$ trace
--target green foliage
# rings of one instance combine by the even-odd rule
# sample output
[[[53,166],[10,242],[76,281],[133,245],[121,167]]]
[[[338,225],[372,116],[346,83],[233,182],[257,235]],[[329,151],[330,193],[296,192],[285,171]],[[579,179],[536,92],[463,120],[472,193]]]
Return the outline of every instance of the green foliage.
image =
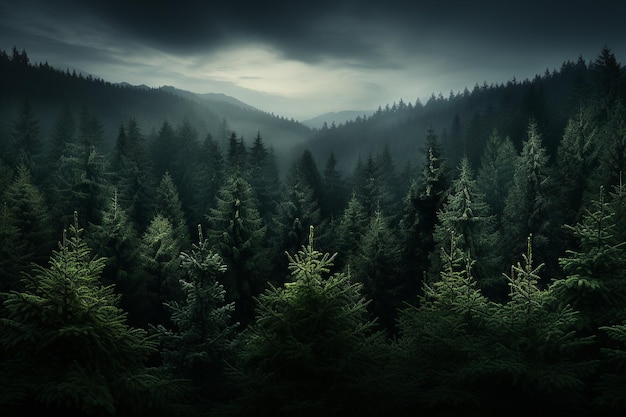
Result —
[[[242,334],[241,346],[233,373],[234,380],[241,389],[241,395],[235,399],[235,415],[299,416],[340,415],[378,415],[391,409],[387,408],[387,387],[381,366],[385,364],[386,350],[384,337],[373,329],[374,323],[367,319],[366,302],[360,292],[360,285],[351,281],[348,275],[341,273],[330,274],[334,256],[314,250],[313,229],[311,225],[308,244],[294,255],[288,254],[293,279],[283,287],[269,287],[259,298],[255,324]]]
[[[601,189],[600,196],[584,212],[580,221],[574,225],[564,225],[579,243],[575,249],[567,249],[565,257],[559,258],[559,262],[565,274],[564,278],[556,280],[552,283],[553,290],[563,302],[570,304],[581,312],[581,327],[587,331],[595,333],[598,326],[614,324],[617,318],[626,318],[626,311],[623,306],[626,299],[624,268],[626,264],[625,242],[615,239],[615,214],[608,203],[604,199],[604,190]]]
[[[434,257],[441,249],[450,246],[450,239],[454,237],[457,241],[453,244],[475,261],[473,268],[482,288],[491,290],[491,295],[496,296],[498,292],[498,287],[502,287],[502,280],[498,280],[500,263],[497,248],[499,237],[495,222],[495,216],[491,214],[482,194],[477,191],[477,184],[467,158],[462,158],[458,168],[458,178],[454,180],[442,209],[438,213],[438,222],[434,230],[435,251],[431,253],[431,276],[437,277],[440,270],[440,256]]]
[[[98,279],[105,265],[105,258],[94,257],[81,236],[82,232],[75,217],[75,221],[64,234],[58,250],[53,251],[47,267],[36,265],[32,274],[24,275],[25,292],[14,291],[2,294],[4,310],[1,323],[0,341],[3,354],[0,375],[3,381],[13,381],[0,387],[0,408],[5,414],[48,413],[63,411],[69,414],[92,415],[142,415],[168,410],[175,412],[174,403],[179,394],[175,386],[160,377],[157,370],[145,366],[149,355],[155,351],[156,344],[144,330],[131,328],[126,325],[126,313],[118,307],[119,296],[115,295],[112,286],[101,286]]]
[[[179,282],[186,297],[182,302],[173,301],[165,304],[171,314],[171,329],[160,325],[151,327],[154,333],[158,335],[160,346],[160,353],[165,368],[173,374],[190,380],[192,388],[197,394],[195,400],[210,407],[225,397],[227,387],[223,384],[225,361],[232,357],[232,341],[237,326],[230,323],[235,303],[225,303],[225,290],[220,280],[226,269],[220,256],[211,249],[202,234],[202,229],[198,225],[199,243],[193,244],[190,251],[180,253],[181,268],[186,274]]]
[[[241,176],[236,174],[227,179],[226,184],[220,189],[216,206],[206,217],[209,227],[208,239],[211,245],[222,258],[228,269],[224,275],[224,284],[226,291],[226,300],[230,302],[235,301],[235,310],[234,319],[246,325],[252,317],[253,309],[253,297],[259,293],[267,279],[267,275],[270,271],[269,258],[267,254],[266,227],[263,223],[257,207],[250,184]]]

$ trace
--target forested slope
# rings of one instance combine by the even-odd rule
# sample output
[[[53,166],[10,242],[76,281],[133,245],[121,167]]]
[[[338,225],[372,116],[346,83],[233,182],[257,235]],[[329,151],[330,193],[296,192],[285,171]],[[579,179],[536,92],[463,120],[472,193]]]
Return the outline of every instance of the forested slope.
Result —
[[[265,415],[269,416],[366,415],[501,415],[515,412],[539,415],[621,415],[625,412],[626,294],[626,189],[621,178],[626,164],[626,84],[623,67],[607,47],[591,62],[564,63],[562,69],[528,81],[482,87],[448,98],[435,98],[424,105],[395,105],[364,119],[320,131],[289,159],[276,154],[261,131],[249,139],[215,119],[222,134],[203,134],[194,114],[175,124],[167,113],[152,132],[131,114],[119,115],[114,135],[105,146],[103,115],[112,104],[95,95],[91,106],[36,107],[37,98],[26,93],[16,105],[2,93],[0,252],[0,381],[0,412],[8,416],[60,412],[84,415]],[[18,84],[21,71],[50,71],[24,62],[25,53],[2,56]],[[60,74],[92,89],[105,82]],[[118,87],[125,94],[157,94]]]

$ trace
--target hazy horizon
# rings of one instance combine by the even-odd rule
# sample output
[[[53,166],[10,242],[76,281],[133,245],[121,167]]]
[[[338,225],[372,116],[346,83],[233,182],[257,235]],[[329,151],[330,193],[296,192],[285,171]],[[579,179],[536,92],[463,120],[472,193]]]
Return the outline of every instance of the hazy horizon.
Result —
[[[431,95],[458,93],[475,85],[505,83],[513,79],[524,80],[560,68],[562,63],[582,58],[588,62],[595,59],[604,46],[608,46],[620,62],[626,53],[626,37],[622,33],[620,20],[626,5],[601,1],[590,4],[551,1],[549,10],[538,0],[517,4],[491,1],[434,3],[391,0],[386,2],[324,1],[315,4],[280,1],[230,4],[195,1],[157,4],[147,8],[140,4],[115,1],[93,1],[63,0],[52,3],[41,0],[0,0],[0,48],[26,50],[32,62],[46,62],[58,69],[69,68],[114,83],[124,82],[156,88],[166,85],[200,94],[223,93],[261,110],[301,121],[329,112],[352,111],[371,111],[395,102],[426,102]]]

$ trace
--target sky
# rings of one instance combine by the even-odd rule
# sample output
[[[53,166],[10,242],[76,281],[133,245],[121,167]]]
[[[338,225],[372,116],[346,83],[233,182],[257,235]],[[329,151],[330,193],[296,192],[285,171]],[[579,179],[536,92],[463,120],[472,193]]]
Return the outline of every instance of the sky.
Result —
[[[346,110],[369,111],[401,101],[426,103],[431,95],[458,93],[475,85],[505,83],[515,78],[519,81],[560,68],[564,62],[582,58],[589,62],[597,57],[604,46],[609,47],[620,63],[626,63],[626,1],[498,0],[451,1],[393,0],[364,1],[348,0],[270,1],[214,0],[151,0],[0,0],[0,49],[10,52],[13,47],[26,51],[32,63],[47,63],[61,70],[72,69],[113,83],[124,82],[156,88],[167,85],[198,93],[224,93],[269,113],[302,121],[324,113]]]

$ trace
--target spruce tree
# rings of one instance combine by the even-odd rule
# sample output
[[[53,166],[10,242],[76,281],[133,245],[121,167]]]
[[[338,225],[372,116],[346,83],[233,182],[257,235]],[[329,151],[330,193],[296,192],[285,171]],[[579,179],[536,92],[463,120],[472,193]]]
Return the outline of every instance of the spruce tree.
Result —
[[[313,232],[315,228],[310,227],[309,242],[295,254],[289,254],[291,281],[280,287],[271,286],[260,295],[254,323],[241,335],[240,346],[231,379],[239,389],[233,405],[234,415],[281,416],[314,416],[377,415],[393,411],[388,381],[383,370],[388,354],[384,336],[374,329],[374,323],[367,318],[366,301],[361,294],[361,286],[350,279],[349,275],[342,273],[329,274],[334,257],[314,249]]]
[[[0,411],[6,415],[30,415],[63,413],[69,415],[99,416],[106,415],[176,415],[176,404],[181,393],[163,374],[147,365],[148,358],[155,351],[156,343],[144,330],[129,327],[126,323],[126,313],[118,307],[119,296],[115,295],[112,286],[102,286],[98,280],[105,264],[104,258],[94,257],[84,240],[75,214],[75,220],[64,233],[58,249],[53,251],[47,267],[37,265],[31,274],[24,274],[25,291],[2,293],[3,305],[0,338],[0,345],[3,353],[0,377],[11,384],[0,384]]]
[[[401,298],[407,291],[406,284],[402,279],[399,265],[401,254],[399,243],[387,221],[381,212],[376,212],[370,220],[369,227],[363,235],[360,243],[357,247],[349,269],[353,280],[362,283],[362,293],[369,302],[368,309],[371,318],[379,323],[381,329],[391,334],[395,334],[396,313],[405,300]]]
[[[538,251],[540,263],[545,263],[549,274],[557,273],[558,267],[555,261],[557,252],[560,248],[555,229],[557,225],[554,222],[554,208],[552,203],[551,182],[552,181],[547,152],[542,143],[542,136],[535,121],[531,121],[528,126],[527,139],[523,144],[522,151],[515,164],[514,181],[506,200],[503,217],[503,243],[505,260],[507,264],[513,264],[515,259],[521,254],[525,252],[524,248],[526,239],[529,235],[533,235],[533,247]]]
[[[53,227],[47,203],[41,191],[33,182],[32,175],[25,164],[19,164],[13,182],[4,190],[3,199],[7,206],[7,216],[15,220],[10,228],[18,233],[14,237],[15,241],[20,242],[17,258],[24,260],[28,263],[20,267],[25,267],[31,262],[39,264],[45,264],[47,256],[54,246]]]
[[[172,225],[175,236],[182,245],[186,246],[185,242],[189,242],[189,231],[185,216],[176,186],[169,172],[165,172],[156,190],[156,213],[161,215],[169,220]]]
[[[561,141],[557,149],[555,180],[558,182],[556,189],[558,202],[557,206],[561,212],[560,217],[560,224],[573,224],[579,221],[583,210],[584,203],[587,199],[592,178],[598,164],[598,130],[591,118],[591,110],[587,107],[582,107],[568,121]]]
[[[451,231],[450,246],[440,248],[441,268],[439,279],[431,283],[425,281],[417,305],[400,308],[398,321],[399,337],[395,346],[398,360],[394,375],[404,383],[397,390],[405,415],[412,415],[414,409],[425,415],[482,415],[482,379],[486,377],[484,367],[489,365],[491,321],[495,307],[482,293],[473,277],[471,259],[456,246],[457,239]]]
[[[247,325],[253,316],[254,297],[261,292],[267,280],[270,269],[269,258],[267,251],[266,227],[263,223],[257,208],[252,190],[248,182],[241,176],[236,173],[228,178],[225,185],[219,191],[216,207],[207,214],[206,219],[209,225],[209,232],[207,238],[212,246],[222,258],[227,267],[224,277],[224,283],[227,302],[235,302],[234,320]]]
[[[615,215],[606,199],[602,189],[600,195],[584,212],[580,221],[573,225],[564,225],[578,243],[575,247],[567,250],[564,257],[559,258],[559,263],[564,272],[564,277],[553,282],[552,289],[562,302],[571,305],[581,313],[579,325],[587,334],[596,334],[599,326],[615,324],[617,320],[626,319],[626,310],[624,306],[626,299],[626,291],[624,287],[626,280],[624,269],[626,265],[626,241],[616,239]]]
[[[458,170],[458,176],[453,182],[445,203],[438,213],[438,222],[434,231],[435,251],[431,253],[430,265],[432,279],[436,279],[441,269],[440,264],[440,250],[451,245],[450,239],[453,235],[457,240],[454,245],[468,255],[475,261],[473,270],[481,288],[495,296],[505,288],[501,275],[500,267],[502,263],[497,251],[498,233],[495,227],[495,216],[490,214],[490,210],[479,191],[468,159],[464,156],[461,160]]]
[[[494,339],[494,358],[489,367],[492,373],[500,376],[499,386],[495,392],[494,405],[498,407],[497,411],[513,407],[521,412],[531,412],[540,407],[546,414],[559,413],[587,415],[590,404],[586,385],[597,368],[597,362],[588,353],[593,342],[593,336],[577,333],[579,312],[569,304],[563,303],[551,288],[542,288],[540,274],[545,265],[541,263],[537,264],[533,257],[532,235],[527,240],[527,250],[522,256],[523,260],[512,266],[510,274],[506,275],[510,289],[509,299],[506,304],[500,305],[494,315],[497,326],[491,334]]]
[[[484,195],[484,198],[496,220],[497,229],[500,229],[506,198],[513,181],[517,152],[509,136],[503,138],[495,128],[489,137],[481,158],[476,180],[478,191]]]
[[[224,384],[226,361],[232,361],[233,349],[232,345],[237,326],[231,322],[235,303],[226,303],[224,286],[221,282],[226,266],[219,255],[211,249],[203,235],[201,226],[198,225],[199,243],[194,243],[189,251],[180,252],[181,268],[184,272],[184,276],[179,282],[185,295],[185,300],[168,302],[166,306],[171,315],[171,326],[167,328],[163,325],[151,326],[152,331],[158,335],[160,352],[164,368],[174,375],[191,381],[191,388],[195,394],[195,410],[201,415],[209,415],[228,398],[227,386]]]
[[[25,99],[17,116],[13,122],[12,137],[9,151],[12,165],[16,166],[20,164],[24,164],[32,174],[37,184],[41,180],[40,176],[42,167],[43,145],[40,135],[40,127],[39,122],[29,101]]]
[[[135,279],[135,274],[139,261],[139,236],[125,209],[120,205],[117,190],[114,189],[108,205],[102,215],[101,221],[97,224],[90,225],[87,240],[96,255],[106,259],[106,263],[101,275],[101,280],[104,285],[115,285],[115,291],[121,295],[120,305],[126,312],[132,309],[129,298],[130,290]]]
[[[138,269],[135,273],[132,282],[131,294],[129,302],[131,317],[137,324],[145,328],[150,324],[156,325],[168,323],[169,318],[164,303],[183,300],[183,294],[178,281],[182,276],[179,255],[182,247],[182,243],[174,232],[174,228],[169,219],[160,214],[156,214],[143,234],[139,244],[139,260]]]

